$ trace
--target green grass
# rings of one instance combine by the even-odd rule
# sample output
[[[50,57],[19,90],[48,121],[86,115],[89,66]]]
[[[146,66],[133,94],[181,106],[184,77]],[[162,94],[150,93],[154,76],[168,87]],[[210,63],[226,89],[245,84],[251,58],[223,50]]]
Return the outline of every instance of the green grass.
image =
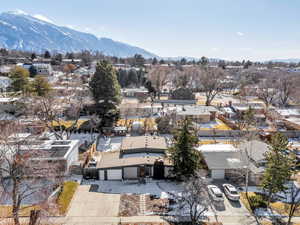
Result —
[[[12,206],[4,205],[0,205],[0,218],[3,218],[12,217]],[[41,208],[38,206],[24,206],[22,207],[21,207],[20,211],[19,216],[30,216],[30,211],[33,210],[37,210]]]
[[[76,190],[78,186],[78,184],[77,182],[69,181],[63,184],[62,190],[58,197],[57,202],[57,203],[59,207],[59,211],[61,215],[65,215],[69,207],[71,201]]]

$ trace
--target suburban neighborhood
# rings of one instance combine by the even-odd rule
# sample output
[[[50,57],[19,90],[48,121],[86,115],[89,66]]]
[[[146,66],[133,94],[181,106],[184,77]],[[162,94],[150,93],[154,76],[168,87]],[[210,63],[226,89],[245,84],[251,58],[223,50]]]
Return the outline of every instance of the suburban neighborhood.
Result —
[[[0,13],[0,224],[29,225],[163,225],[300,225],[300,62],[280,60],[247,60],[226,60],[207,57],[159,57],[139,48],[110,40],[95,39],[87,33],[48,22],[39,15],[32,16],[21,11]],[[31,41],[20,41],[11,48],[6,40],[8,36],[14,42],[13,33],[22,30],[23,34],[26,28],[36,33],[42,31],[55,36],[64,35],[61,45],[55,47],[50,35],[46,38],[23,35]],[[75,46],[78,41],[93,41],[94,49]],[[105,50],[98,49],[98,42],[104,42]],[[116,42],[120,50],[108,50]],[[41,50],[34,43],[40,41]],[[239,31],[238,37],[245,35]]]

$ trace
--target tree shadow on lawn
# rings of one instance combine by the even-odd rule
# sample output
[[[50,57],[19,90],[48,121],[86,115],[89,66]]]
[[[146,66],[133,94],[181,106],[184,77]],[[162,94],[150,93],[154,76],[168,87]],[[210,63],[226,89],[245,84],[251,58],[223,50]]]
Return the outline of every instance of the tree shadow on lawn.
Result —
[[[228,201],[232,207],[237,208],[241,208],[242,206],[240,202],[241,201],[233,201],[228,199]]]

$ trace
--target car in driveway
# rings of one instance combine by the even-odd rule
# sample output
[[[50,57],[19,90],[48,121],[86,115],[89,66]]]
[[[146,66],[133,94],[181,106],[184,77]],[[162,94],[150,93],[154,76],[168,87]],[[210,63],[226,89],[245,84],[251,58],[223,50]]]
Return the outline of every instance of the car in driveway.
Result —
[[[223,194],[222,192],[217,186],[213,185],[209,185],[207,186],[208,188],[208,192],[212,199],[217,202],[223,202],[224,200]]]
[[[229,184],[223,184],[222,187],[223,185],[224,192],[226,196],[229,200],[235,201],[239,201],[240,197],[240,196],[237,190],[233,185]]]

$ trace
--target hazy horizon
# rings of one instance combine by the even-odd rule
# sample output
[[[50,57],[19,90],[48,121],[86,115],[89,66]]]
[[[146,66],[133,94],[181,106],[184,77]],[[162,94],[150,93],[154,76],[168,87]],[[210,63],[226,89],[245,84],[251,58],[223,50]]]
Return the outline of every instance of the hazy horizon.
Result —
[[[66,26],[81,31],[94,34],[99,37],[105,37],[143,48],[162,57],[192,57],[199,58],[203,56],[228,60],[251,60],[260,61],[276,59],[285,59],[300,58],[300,32],[297,27],[300,16],[298,12],[300,8],[300,2],[292,1],[266,0],[255,0],[251,2],[247,2],[240,0],[222,0],[210,2],[195,0],[184,1],[171,0],[160,1],[156,0],[149,2],[138,0],[123,1],[119,0],[111,1],[104,1],[88,0],[83,2],[76,0],[70,2],[54,0],[48,1],[29,0],[25,2],[12,1],[2,3],[1,12],[20,10],[41,19],[49,21],[61,26]]]

